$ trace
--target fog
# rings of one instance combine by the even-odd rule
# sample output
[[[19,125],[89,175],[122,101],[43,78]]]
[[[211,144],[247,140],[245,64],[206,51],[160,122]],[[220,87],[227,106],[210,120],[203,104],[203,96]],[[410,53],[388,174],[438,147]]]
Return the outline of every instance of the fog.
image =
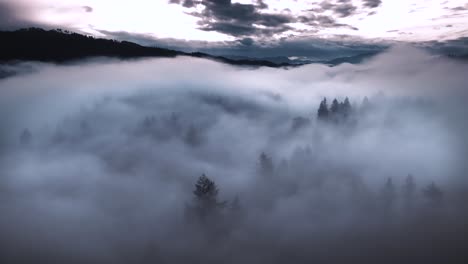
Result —
[[[3,263],[419,263],[462,263],[468,254],[461,249],[466,248],[468,183],[466,178],[468,142],[465,133],[468,123],[466,106],[468,65],[432,55],[407,46],[396,46],[360,65],[344,64],[334,67],[316,64],[286,69],[235,67],[207,60],[182,57],[171,59],[118,60],[101,58],[64,65],[24,62],[7,68],[23,73],[0,80],[0,258]],[[200,213],[204,201],[194,193],[196,182],[204,173],[218,188],[215,205]],[[329,108],[336,97],[341,108],[346,97],[350,102],[350,109],[324,118],[318,116],[319,105],[326,96]]]

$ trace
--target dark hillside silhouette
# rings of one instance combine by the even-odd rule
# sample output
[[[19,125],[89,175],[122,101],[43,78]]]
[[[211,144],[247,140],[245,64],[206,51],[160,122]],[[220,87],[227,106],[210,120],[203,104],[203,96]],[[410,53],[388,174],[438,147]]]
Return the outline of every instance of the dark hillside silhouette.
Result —
[[[153,47],[146,47],[131,42],[97,38],[59,29],[49,31],[38,28],[29,28],[15,31],[0,31],[0,39],[2,39],[2,49],[0,49],[0,62],[19,61],[24,60],[50,62],[63,62],[91,57],[105,57],[128,58],[153,57],[175,57],[179,55],[210,59],[220,62],[234,65],[245,66],[259,66],[274,67],[299,66],[286,63],[278,64],[264,60],[245,59],[241,60],[234,60],[219,56],[214,56],[203,53],[187,53],[168,49]]]
[[[37,28],[31,28],[10,32],[0,32],[2,43],[2,48],[0,52],[0,60],[6,61],[15,60],[31,60],[61,62],[88,57],[99,56],[107,56],[125,58],[150,56],[165,57],[174,57],[181,54],[179,52],[166,49],[145,47],[129,42],[120,42],[115,40],[101,39],[61,30],[52,30],[48,31]]]

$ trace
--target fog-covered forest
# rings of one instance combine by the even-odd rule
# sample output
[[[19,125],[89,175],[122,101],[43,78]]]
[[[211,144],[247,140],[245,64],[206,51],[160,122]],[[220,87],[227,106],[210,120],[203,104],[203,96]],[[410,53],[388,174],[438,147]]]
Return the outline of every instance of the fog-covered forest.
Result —
[[[396,46],[362,64],[331,67],[317,64],[288,69],[240,68],[205,60],[182,57],[174,59],[147,59],[128,61],[97,59],[63,65],[24,63],[13,66],[21,74],[0,80],[0,258],[3,263],[463,263],[468,259],[466,238],[468,234],[467,127],[467,64],[434,56],[410,47]]]

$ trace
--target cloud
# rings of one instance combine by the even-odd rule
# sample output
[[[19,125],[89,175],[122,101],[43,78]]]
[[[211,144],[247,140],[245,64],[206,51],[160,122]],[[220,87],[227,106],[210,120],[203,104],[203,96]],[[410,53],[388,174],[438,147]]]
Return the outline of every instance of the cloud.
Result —
[[[345,4],[339,5],[337,6],[333,9],[335,13],[339,15],[341,17],[347,17],[351,15],[356,11],[357,7],[351,4],[347,3]]]
[[[245,38],[238,41],[243,45],[248,46],[252,46],[254,44],[254,40],[251,38]]]
[[[339,0],[335,2],[326,0],[319,3],[316,3],[317,7],[309,10],[315,13],[323,13],[328,11],[332,11],[335,15],[338,15],[338,17],[347,17],[355,14],[358,8],[354,5],[353,4],[351,0]]]
[[[36,26],[40,26],[42,24],[31,21],[29,17],[30,17],[32,13],[30,7],[20,4],[22,3],[16,4],[12,4],[8,2],[0,1],[0,30],[12,30],[27,27]]]
[[[186,263],[195,260],[205,263],[303,263],[324,262],[383,263],[398,256],[398,263],[430,263],[436,260],[466,256],[466,251],[452,249],[461,247],[466,236],[466,157],[468,146],[466,136],[466,64],[446,60],[407,46],[397,46],[361,65],[346,64],[336,67],[312,65],[291,69],[246,69],[193,58],[126,60],[98,59],[64,65],[25,63],[16,66],[37,69],[33,72],[0,80],[0,156],[1,258],[4,262],[29,263],[66,262],[72,258],[74,263]],[[193,194],[194,184],[202,173],[213,179],[219,187],[219,201],[227,201],[229,206],[216,215],[199,220],[190,213],[196,201]],[[350,123],[323,123],[317,120],[317,106],[323,98],[344,100],[347,95],[353,104],[354,113]],[[424,191],[434,181],[443,193],[443,203],[439,204]],[[271,159],[273,170],[264,170],[259,156],[264,151]],[[405,188],[407,173],[414,174],[414,189]],[[360,107],[364,95],[370,98],[371,108]],[[30,137],[22,137],[25,128],[29,129]],[[237,208],[232,202],[236,196],[240,199]]]
[[[100,33],[109,38],[131,41],[148,46],[155,46],[189,52],[203,52],[215,55],[223,55],[244,56],[254,58],[290,56],[307,57],[314,59],[330,59],[338,57],[349,56],[381,50],[385,49],[389,43],[379,42],[370,42],[366,40],[353,37],[338,36],[334,38],[324,39],[313,37],[292,37],[276,40],[256,38],[251,37],[243,38],[233,41],[214,42],[202,41],[190,41],[175,39],[163,39],[147,34],[138,34],[127,32],[115,32],[103,30],[96,30]],[[315,17],[322,23],[334,23],[320,17]]]
[[[382,3],[382,0],[363,0],[364,4],[364,7],[371,8],[371,9],[379,7]]]
[[[205,0],[198,3],[204,9],[199,12],[194,11],[191,14],[202,19],[199,21],[200,29],[208,31],[215,31],[234,36],[248,36],[257,34],[269,36],[279,33],[287,31],[292,28],[286,25],[294,21],[294,17],[284,14],[272,14],[262,13],[259,11],[269,7],[260,0],[257,5],[251,4],[232,3],[231,1],[221,1]]]
[[[0,30],[14,30],[31,27],[37,27],[47,29],[51,29],[59,27],[61,28],[73,30],[69,25],[60,25],[42,22],[37,15],[39,9],[47,10],[61,14],[84,13],[89,13],[93,12],[93,8],[89,6],[81,6],[69,5],[61,6],[47,5],[39,3],[33,3],[26,1],[10,1],[0,0]]]
[[[82,7],[85,12],[89,13],[93,12],[93,8],[89,6],[84,6]]]
[[[201,1],[187,0],[169,0],[169,3],[176,4],[182,4],[183,7],[190,8],[194,7]]]
[[[464,11],[468,10],[468,4],[467,4],[463,6],[459,6],[451,8],[450,9],[450,10],[455,11]]]

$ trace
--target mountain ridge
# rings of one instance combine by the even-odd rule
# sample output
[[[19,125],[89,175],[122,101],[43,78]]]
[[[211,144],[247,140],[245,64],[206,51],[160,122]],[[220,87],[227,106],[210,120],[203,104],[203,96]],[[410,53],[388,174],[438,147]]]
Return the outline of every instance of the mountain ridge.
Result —
[[[46,30],[39,28],[29,28],[15,31],[0,31],[0,39],[2,39],[2,49],[0,49],[0,62],[7,63],[13,61],[30,61],[53,62],[59,63],[93,57],[113,57],[127,59],[131,58],[154,57],[169,57],[186,56],[209,59],[228,64],[240,66],[267,67],[271,67],[276,68],[280,67],[299,66],[295,64],[283,63],[276,63],[265,60],[247,59],[237,60],[231,59],[221,56],[214,56],[209,54],[198,52],[189,53],[165,48],[143,46],[133,42],[99,38],[59,29],[50,30]]]

